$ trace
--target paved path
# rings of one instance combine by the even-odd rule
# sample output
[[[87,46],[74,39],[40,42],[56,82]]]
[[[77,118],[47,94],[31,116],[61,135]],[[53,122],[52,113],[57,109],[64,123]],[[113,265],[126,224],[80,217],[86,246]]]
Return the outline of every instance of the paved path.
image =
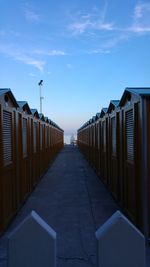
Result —
[[[89,267],[96,266],[96,245],[95,232],[99,226],[103,224],[118,208],[118,207],[105,187],[94,172],[90,167],[82,155],[76,147],[69,146],[65,146],[34,191],[29,198],[16,217],[6,233],[0,240],[0,267],[6,267],[7,255],[6,245],[7,235],[31,210],[35,210],[57,233],[57,267]]]

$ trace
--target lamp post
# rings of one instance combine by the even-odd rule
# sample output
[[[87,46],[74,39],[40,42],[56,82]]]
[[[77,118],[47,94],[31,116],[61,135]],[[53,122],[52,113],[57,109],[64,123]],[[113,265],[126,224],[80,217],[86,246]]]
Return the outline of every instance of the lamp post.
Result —
[[[41,88],[43,84],[43,80],[39,80],[41,81],[38,83],[40,90],[40,113],[42,113],[42,99],[43,101],[42,93],[42,89]]]

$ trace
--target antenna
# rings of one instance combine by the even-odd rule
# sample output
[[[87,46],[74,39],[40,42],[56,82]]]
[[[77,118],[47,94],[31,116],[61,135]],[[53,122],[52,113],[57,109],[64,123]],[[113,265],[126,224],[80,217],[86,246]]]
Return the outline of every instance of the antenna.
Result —
[[[40,91],[40,113],[42,113],[42,101],[44,97],[42,97],[42,88],[41,88],[43,84],[43,80],[39,80],[41,81],[38,83]]]

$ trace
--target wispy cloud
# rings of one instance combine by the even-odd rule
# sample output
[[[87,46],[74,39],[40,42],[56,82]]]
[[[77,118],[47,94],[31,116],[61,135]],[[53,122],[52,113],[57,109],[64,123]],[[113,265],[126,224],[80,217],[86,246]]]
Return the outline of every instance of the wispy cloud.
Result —
[[[2,53],[8,57],[10,57],[15,60],[19,61],[27,65],[29,65],[33,66],[39,70],[39,71],[43,72],[44,68],[44,67],[46,63],[44,60],[34,58],[34,57],[30,55],[26,52],[17,47],[12,45],[8,45],[4,44],[3,46],[1,43],[0,48],[0,53]]]
[[[134,19],[139,19],[144,17],[146,12],[148,12],[149,14],[150,10],[150,2],[144,2],[142,3],[143,2],[139,3],[135,6],[134,13]]]
[[[110,54],[111,50],[111,49],[117,46],[122,43],[127,42],[131,37],[131,35],[127,32],[120,32],[116,34],[112,37],[105,40],[102,44],[102,49],[105,51],[109,51]]]
[[[112,52],[110,50],[100,49],[94,49],[96,50],[92,50],[87,53],[89,54],[109,54]]]
[[[69,28],[71,31],[72,29],[72,34],[75,35],[81,34],[85,32],[85,31],[96,30],[112,31],[114,28],[113,23],[106,23],[99,21],[93,21],[93,22],[89,20],[87,20],[83,22],[76,22],[70,25]]]
[[[81,14],[83,13],[79,12],[72,18],[73,20],[73,21],[68,27],[68,28],[72,33],[74,35],[79,35],[84,33],[88,31],[99,30],[108,31],[112,31],[114,28],[114,24],[115,23],[106,21],[107,6],[107,2],[105,2],[104,8],[100,10],[97,8],[95,6],[91,12],[92,13]]]
[[[143,4],[137,4],[134,10],[134,18],[138,19],[142,17],[143,15]]]
[[[71,30],[73,35],[76,35],[81,34],[85,32],[85,30],[89,29],[91,26],[91,24],[89,20],[87,20],[83,22],[79,22],[79,21],[69,25],[69,30]]]
[[[0,29],[0,37],[19,37],[19,39],[22,35],[22,33],[14,30],[13,29],[7,30],[9,29],[5,30],[7,29]]]
[[[133,22],[130,28],[129,27],[129,31],[136,33],[146,33],[150,32],[150,2],[140,2],[135,6],[134,11],[133,18]]]
[[[19,55],[14,55],[14,59],[22,62],[28,65],[34,66],[36,68],[42,72],[43,72],[44,67],[46,63],[46,62],[42,60],[38,60],[31,57],[25,56],[27,55],[23,55],[17,56]]]
[[[33,66],[37,69],[42,72],[44,71],[44,66],[46,65],[46,61],[48,57],[63,56],[67,55],[67,53],[62,50],[58,50],[54,49],[53,50],[39,49],[32,48],[28,49],[22,46],[11,44],[1,43],[0,46],[0,53],[4,54],[5,56],[10,57],[15,60],[19,61],[27,65],[29,65]]]
[[[64,51],[60,50],[51,50],[49,51],[36,49],[36,50],[33,51],[34,55],[35,54],[46,56],[63,56],[67,55]]]
[[[134,25],[132,26],[127,30],[134,33],[142,34],[150,32],[150,26],[146,25],[148,26],[140,25]]]
[[[29,73],[29,76],[32,77],[37,77],[37,75],[33,73]]]
[[[0,35],[1,37],[6,35],[6,31],[2,29],[0,29]]]
[[[94,7],[90,14],[89,12],[83,14],[79,11],[76,15],[72,16],[72,22],[68,27],[72,34],[72,36],[78,36],[81,38],[86,36],[90,42],[94,46],[96,40],[96,48],[89,50],[88,54],[108,54],[112,51],[110,50],[115,47],[121,43],[126,42],[134,37],[139,37],[144,34],[150,34],[150,2],[137,2],[137,3],[132,11],[130,22],[128,19],[128,25],[123,27],[116,22],[110,21],[107,17],[108,3],[109,2],[105,1],[105,5],[100,10],[96,7]],[[97,41],[99,38],[99,47],[97,47]]]
[[[24,11],[24,15],[27,21],[32,22],[39,22],[41,20],[41,16],[32,9],[30,7],[26,7]]]
[[[53,73],[51,71],[47,71],[47,74],[50,75]]]
[[[72,69],[73,68],[72,64],[68,63],[67,66],[68,69]]]

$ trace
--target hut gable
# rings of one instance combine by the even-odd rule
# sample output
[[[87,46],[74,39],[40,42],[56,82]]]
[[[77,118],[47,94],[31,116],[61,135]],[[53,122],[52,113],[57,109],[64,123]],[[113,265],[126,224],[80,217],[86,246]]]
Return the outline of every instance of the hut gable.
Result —
[[[103,117],[107,112],[108,108],[102,108],[102,109],[100,113],[100,118],[104,118]]]
[[[117,108],[119,104],[119,100],[111,100],[109,105],[108,108],[107,112],[110,113]]]
[[[38,109],[31,109],[31,113],[33,116],[34,117],[38,119],[39,119],[39,114],[37,110]]]
[[[46,123],[49,123],[49,121],[48,117],[46,117],[44,118]]]
[[[92,119],[92,123],[94,123],[96,119],[96,116],[93,116]]]
[[[95,120],[97,121],[100,117],[100,113],[96,113]]]
[[[150,88],[126,88],[120,100],[119,105],[119,106],[123,106],[130,105],[132,102],[139,101],[141,97],[143,97],[150,96]]]
[[[6,107],[11,107],[11,108],[15,107],[13,108],[18,108],[19,106],[15,98],[10,89],[0,89],[0,104],[1,104]]]
[[[131,92],[132,93],[137,94],[135,95],[140,95],[142,97],[146,96],[150,96],[150,88],[146,87],[148,88],[128,88],[124,89],[127,90]]]
[[[89,122],[90,125],[92,123],[92,119],[90,119]]]
[[[27,102],[28,101],[17,101],[19,106],[19,109],[25,113],[26,114],[27,114],[31,115],[31,113],[32,115],[31,110]]]
[[[45,117],[44,116],[42,113],[39,113],[39,116],[40,120],[45,121]]]

